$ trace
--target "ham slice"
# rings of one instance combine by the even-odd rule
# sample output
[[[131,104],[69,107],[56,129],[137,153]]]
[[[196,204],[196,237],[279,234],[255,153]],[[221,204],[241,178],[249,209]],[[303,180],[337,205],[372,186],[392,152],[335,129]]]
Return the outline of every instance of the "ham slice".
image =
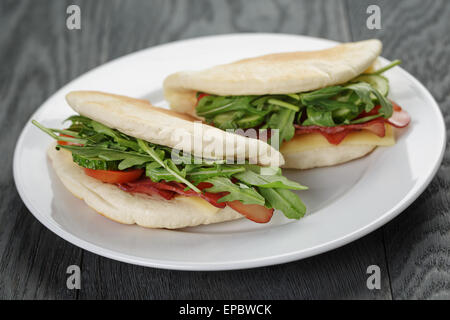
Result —
[[[396,128],[403,128],[409,125],[411,119],[410,115],[397,104],[396,103],[392,101],[394,110],[393,114],[390,118],[385,121]]]
[[[385,120],[381,117],[365,123],[357,124],[336,126],[332,127],[314,126],[306,126],[294,125],[296,129],[296,134],[319,133],[323,135],[328,141],[331,144],[337,145],[351,132],[362,130],[368,130],[380,137],[385,137]]]
[[[170,200],[177,194],[185,196],[197,196],[202,198],[214,206],[220,208],[225,208],[226,202],[219,203],[218,200],[227,194],[227,192],[215,193],[203,192],[200,194],[192,190],[186,190],[186,185],[176,182],[167,182],[163,181],[159,182],[154,182],[148,178],[142,178],[140,180],[123,184],[118,184],[118,187],[124,191],[134,193],[143,193],[151,196],[156,195],[161,195],[165,200]],[[213,184],[202,182],[197,187],[201,190],[211,187]]]
[[[319,133],[323,135],[328,141],[331,144],[337,145],[342,142],[347,135],[352,132],[362,130],[368,130],[380,137],[385,137],[385,122],[397,128],[403,128],[409,125],[411,119],[410,115],[397,104],[393,102],[393,114],[388,120],[380,117],[365,123],[357,124],[343,125],[331,127],[313,126],[306,126],[294,125],[296,130],[295,134]],[[380,106],[376,106],[371,112],[362,114],[358,117],[361,118],[372,115],[377,114]]]

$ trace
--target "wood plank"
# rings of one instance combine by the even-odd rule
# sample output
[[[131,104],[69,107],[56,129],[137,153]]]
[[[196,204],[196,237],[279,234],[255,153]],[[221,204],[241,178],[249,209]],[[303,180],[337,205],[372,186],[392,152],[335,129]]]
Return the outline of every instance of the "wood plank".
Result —
[[[384,56],[390,59],[400,58],[403,62],[402,67],[412,74],[428,88],[437,101],[444,115],[447,127],[447,137],[449,137],[450,119],[450,78],[448,66],[450,65],[450,2],[437,0],[367,1],[347,1],[352,31],[355,40],[376,37],[384,42]],[[389,270],[392,282],[393,297],[397,299],[417,299],[450,298],[450,150],[447,143],[447,148],[443,162],[437,174],[426,191],[400,216],[384,228]],[[366,9],[369,4],[379,4],[382,14],[382,30],[376,31],[369,30],[365,27]]]
[[[389,282],[384,261],[384,250],[382,246],[382,233],[374,232],[360,240],[338,249],[312,258],[280,265],[253,269],[232,271],[200,272],[174,271],[135,266],[110,260],[88,252],[84,253],[82,272],[82,288],[79,299],[385,299],[390,298]],[[381,290],[369,290],[366,286],[367,276],[366,272],[368,265],[378,264],[381,269]]]
[[[76,292],[66,289],[66,267],[72,264],[79,264],[81,260],[81,250],[63,240],[42,226],[25,207],[16,190],[12,175],[12,160],[15,143],[22,128],[30,116],[46,98],[72,77],[69,73],[62,72],[55,63],[65,53],[57,48],[65,30],[53,28],[52,22],[46,19],[48,6],[43,6],[34,1],[1,1],[0,6],[0,49],[0,99],[2,103],[0,110],[0,142],[2,165],[9,169],[0,171],[0,187],[1,191],[0,206],[0,299],[68,299],[76,297]]]

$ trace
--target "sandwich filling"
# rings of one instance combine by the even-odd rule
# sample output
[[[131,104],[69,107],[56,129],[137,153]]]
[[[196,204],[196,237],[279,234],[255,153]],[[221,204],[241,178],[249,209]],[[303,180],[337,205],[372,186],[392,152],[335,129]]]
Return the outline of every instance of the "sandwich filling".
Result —
[[[35,121],[32,123],[57,140],[57,150],[65,149],[71,152],[73,161],[84,169],[85,174],[106,183],[114,184],[123,191],[161,197],[161,201],[169,201],[177,196],[200,197],[216,207],[221,208],[228,206],[251,220],[261,223],[268,222],[271,218],[275,209],[281,211],[289,219],[299,219],[305,215],[306,208],[302,201],[292,190],[306,190],[306,187],[283,176],[280,168],[259,166],[250,164],[227,164],[225,160],[198,159],[189,154],[178,152],[169,147],[150,143],[130,136],[83,116],[75,115],[65,120],[71,122],[70,126],[65,130],[47,128]]]
[[[269,136],[272,129],[278,129],[279,145],[290,140],[295,136],[311,133],[318,133],[325,137],[330,144],[339,145],[349,133],[357,131],[366,130],[380,137],[384,137],[386,133],[386,124],[401,128],[406,127],[410,121],[408,113],[395,103],[387,98],[389,91],[389,80],[381,74],[399,64],[398,60],[379,70],[361,75],[344,84],[332,86],[309,92],[255,96],[219,96],[201,92],[197,93],[196,115],[204,118],[206,122],[221,129],[245,129],[249,128],[264,129],[269,130]]]

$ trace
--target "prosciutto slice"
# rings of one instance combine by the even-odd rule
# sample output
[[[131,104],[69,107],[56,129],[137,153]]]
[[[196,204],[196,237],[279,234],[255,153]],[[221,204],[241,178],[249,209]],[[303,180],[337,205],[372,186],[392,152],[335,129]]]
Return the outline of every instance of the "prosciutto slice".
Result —
[[[365,123],[348,125],[344,125],[332,127],[312,126],[306,126],[294,125],[296,129],[296,134],[316,133],[320,133],[327,139],[330,144],[338,145],[350,132],[358,131],[363,129],[368,130],[380,137],[385,137],[385,120],[381,117]]]
[[[388,120],[380,117],[365,123],[357,124],[343,125],[331,127],[315,126],[306,126],[294,125],[296,130],[295,134],[320,133],[327,139],[330,144],[338,145],[351,132],[362,130],[368,130],[380,137],[385,137],[385,122],[397,128],[403,128],[409,125],[411,119],[410,115],[397,104],[393,102],[393,114]],[[371,112],[362,114],[361,113],[360,118],[372,115],[377,113],[380,106],[376,106]]]
[[[134,193],[143,193],[151,196],[155,195],[159,195],[167,200],[171,200],[176,194],[187,196],[197,196],[202,198],[214,206],[220,208],[225,208],[226,202],[219,203],[218,200],[227,194],[227,192],[215,193],[203,192],[200,194],[191,189],[185,190],[187,185],[177,182],[167,182],[163,181],[159,182],[154,182],[148,178],[142,178],[140,180],[123,184],[119,184],[118,187],[124,191]],[[196,186],[201,190],[212,187],[212,184],[203,182]]]

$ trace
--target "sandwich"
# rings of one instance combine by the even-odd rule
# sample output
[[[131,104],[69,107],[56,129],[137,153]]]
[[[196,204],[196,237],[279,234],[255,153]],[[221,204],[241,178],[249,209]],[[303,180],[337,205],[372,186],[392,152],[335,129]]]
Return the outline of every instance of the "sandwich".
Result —
[[[222,130],[251,128],[269,131],[268,136],[271,144],[277,143],[285,159],[284,167],[302,169],[340,164],[366,155],[378,146],[391,146],[395,144],[395,135],[394,128],[404,128],[410,123],[410,117],[406,111],[388,98],[389,82],[383,73],[399,64],[399,60],[378,69],[382,45],[379,40],[375,39],[357,42],[341,44],[329,49],[317,51],[279,53],[250,58],[200,71],[185,71],[169,75],[164,82],[164,94],[172,109],[194,116]]]
[[[173,229],[232,220],[244,217],[258,223],[269,222],[276,209],[291,219],[300,219],[307,210],[295,191],[307,189],[306,187],[286,178],[279,167],[284,161],[280,153],[264,142],[227,132],[204,124],[190,116],[152,106],[148,101],[94,91],[78,91],[69,93],[65,98],[76,114],[67,119],[68,125],[63,129],[49,128],[33,120],[33,124],[52,137],[55,141],[48,151],[54,170],[66,188],[77,197],[84,200],[88,206],[108,218],[124,224],[137,224],[144,227]]]

